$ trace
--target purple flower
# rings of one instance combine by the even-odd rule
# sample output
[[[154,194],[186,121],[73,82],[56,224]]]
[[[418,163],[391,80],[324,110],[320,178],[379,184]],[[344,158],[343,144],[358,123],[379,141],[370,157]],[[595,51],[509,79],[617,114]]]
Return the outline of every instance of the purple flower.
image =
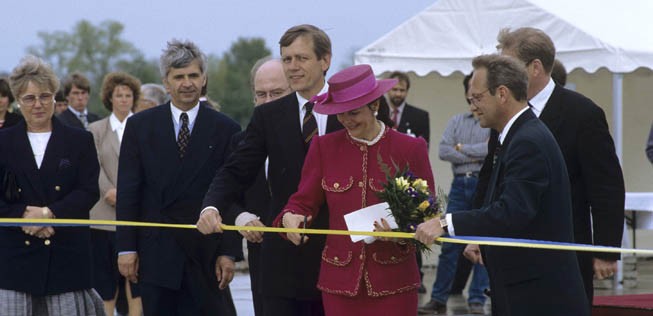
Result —
[[[413,179],[414,181],[416,177],[415,176],[411,171],[406,171],[406,177],[412,181]]]

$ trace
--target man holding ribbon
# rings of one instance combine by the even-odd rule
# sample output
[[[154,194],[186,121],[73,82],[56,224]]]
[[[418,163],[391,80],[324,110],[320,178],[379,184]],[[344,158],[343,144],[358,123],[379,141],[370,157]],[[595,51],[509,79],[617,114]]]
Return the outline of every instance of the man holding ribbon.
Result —
[[[562,242],[573,242],[573,234],[570,186],[564,159],[556,141],[547,127],[538,120],[527,105],[527,73],[523,64],[510,57],[494,55],[484,55],[473,59],[474,74],[470,82],[469,99],[479,118],[481,127],[493,128],[499,135],[499,148],[495,151],[494,164],[483,206],[479,209],[449,213],[444,218],[430,220],[418,226],[415,238],[425,243],[433,243],[435,238],[448,232],[450,236],[464,235],[544,240]],[[493,315],[589,315],[589,309],[576,256],[573,252],[510,247],[486,246],[484,250],[484,259],[490,278]]]

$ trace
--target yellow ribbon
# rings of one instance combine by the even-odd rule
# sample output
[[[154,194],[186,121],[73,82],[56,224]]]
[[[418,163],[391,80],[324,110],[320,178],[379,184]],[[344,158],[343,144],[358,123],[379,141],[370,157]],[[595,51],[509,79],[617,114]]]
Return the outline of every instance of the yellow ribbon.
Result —
[[[435,241],[462,244],[476,244],[481,245],[514,247],[572,251],[599,252],[645,254],[653,255],[653,250],[645,249],[623,248],[609,247],[577,244],[573,245],[544,244],[536,243],[493,240],[469,240],[447,237],[438,237]],[[146,222],[107,220],[67,219],[37,219],[15,218],[0,218],[0,226],[29,226],[35,224],[43,225],[64,226],[68,225],[75,226],[90,226],[94,225],[115,226],[138,227],[175,228],[180,229],[197,229],[197,226],[193,224],[177,224]],[[360,235],[378,237],[411,239],[414,238],[414,233],[397,232],[377,232],[300,228],[261,227],[255,226],[238,226],[221,224],[221,229],[227,231],[251,231],[285,233],[317,234],[332,235]]]

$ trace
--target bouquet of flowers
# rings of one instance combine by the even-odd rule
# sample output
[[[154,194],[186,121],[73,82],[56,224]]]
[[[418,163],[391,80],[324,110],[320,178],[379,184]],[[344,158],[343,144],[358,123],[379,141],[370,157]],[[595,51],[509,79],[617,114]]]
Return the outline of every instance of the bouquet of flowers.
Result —
[[[383,186],[384,190],[378,193],[379,198],[388,203],[391,212],[399,228],[393,230],[403,232],[415,232],[418,225],[425,221],[442,215],[442,210],[446,208],[446,196],[439,190],[438,195],[434,197],[429,190],[427,181],[416,177],[410,170],[408,165],[401,169],[393,160],[392,162],[395,172],[391,174],[391,169],[382,160],[379,154],[378,159],[380,167],[385,174],[387,182]],[[420,251],[430,251],[429,247],[418,241],[413,239],[411,240]]]

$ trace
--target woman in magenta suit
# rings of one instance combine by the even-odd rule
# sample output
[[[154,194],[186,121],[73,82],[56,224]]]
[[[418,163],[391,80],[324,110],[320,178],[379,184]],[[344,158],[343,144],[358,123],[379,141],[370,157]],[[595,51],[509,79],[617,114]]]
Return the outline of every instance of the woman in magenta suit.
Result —
[[[377,195],[385,181],[385,175],[379,165],[379,157],[390,167],[393,161],[400,167],[408,165],[415,175],[433,184],[433,177],[429,161],[426,142],[420,138],[415,138],[394,131],[376,117],[382,95],[396,84],[396,79],[376,80],[369,65],[358,65],[346,69],[334,75],[329,81],[329,92],[316,98],[314,111],[324,114],[336,114],[345,129],[312,139],[303,169],[298,191],[292,196],[284,209],[275,220],[275,225],[291,228],[300,227],[306,217],[308,223],[326,200],[329,211],[329,224],[331,229],[347,230],[343,215],[362,208],[382,202]],[[323,252],[318,287],[322,292],[326,315],[417,315],[417,291],[420,281],[416,263],[415,248],[410,242],[377,240],[369,245],[363,242],[353,243],[349,236],[329,235]],[[309,237],[289,233],[286,237],[298,246],[309,241]],[[380,229],[388,223],[374,225]]]

